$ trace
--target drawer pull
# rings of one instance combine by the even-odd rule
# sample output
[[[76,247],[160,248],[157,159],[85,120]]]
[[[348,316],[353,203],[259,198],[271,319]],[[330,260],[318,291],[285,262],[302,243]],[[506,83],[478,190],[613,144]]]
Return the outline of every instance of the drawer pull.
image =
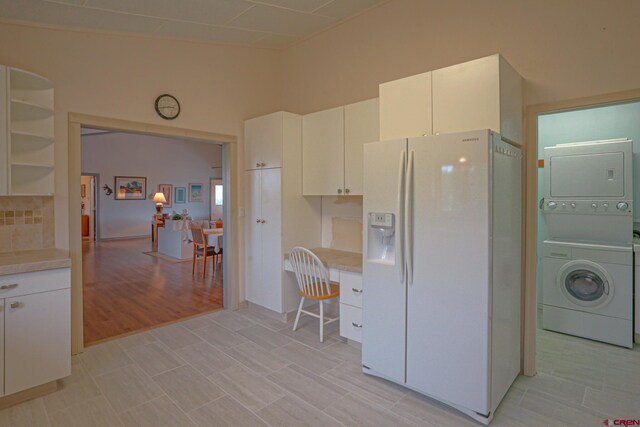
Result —
[[[10,308],[15,309],[22,307],[24,305],[21,302],[17,301],[10,304]]]
[[[361,293],[363,292],[362,289],[352,288],[352,291],[356,293]]]
[[[0,290],[7,290],[14,289],[19,286],[18,285],[17,283],[13,284],[9,284],[0,286]]]
[[[356,323],[357,322],[352,322],[352,326],[358,328],[362,328],[362,324]]]

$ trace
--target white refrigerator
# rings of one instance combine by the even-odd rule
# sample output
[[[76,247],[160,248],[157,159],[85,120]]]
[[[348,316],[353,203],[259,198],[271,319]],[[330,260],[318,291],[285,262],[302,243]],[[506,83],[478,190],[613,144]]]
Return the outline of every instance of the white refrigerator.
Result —
[[[363,319],[362,360],[364,372],[385,378],[450,405],[479,421],[487,423],[520,370],[521,238],[521,150],[503,141],[498,133],[487,130],[369,143],[364,147]]]

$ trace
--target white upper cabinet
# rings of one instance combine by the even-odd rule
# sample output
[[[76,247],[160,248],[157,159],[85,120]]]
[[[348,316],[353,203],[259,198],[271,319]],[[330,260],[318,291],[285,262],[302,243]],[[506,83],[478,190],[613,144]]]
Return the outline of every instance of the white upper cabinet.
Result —
[[[0,66],[0,162],[2,166],[0,174],[0,195],[54,195],[54,108],[53,99],[54,91],[52,82],[34,73],[14,68]]]
[[[499,55],[494,55],[476,60],[381,84],[379,88],[380,98],[380,140],[386,140],[458,132],[488,128],[498,132],[505,138],[515,143],[522,144],[522,79],[506,60]]]
[[[380,105],[379,121],[380,125],[380,140],[389,140],[430,135],[432,134],[432,76],[431,71],[385,83],[379,85]]]
[[[362,195],[363,165],[363,143],[379,141],[379,99],[375,98],[364,101],[314,113],[303,116],[303,195],[308,196],[319,195],[323,196],[338,195]]]
[[[287,113],[283,112],[278,112],[259,117],[245,121],[245,170],[282,167],[283,122]]]
[[[506,60],[498,54],[472,61],[433,71],[432,93],[433,97],[433,134],[467,131],[489,128],[498,132],[505,138],[517,143],[522,143],[522,79]]]
[[[378,141],[380,132],[379,119],[379,102],[378,98],[368,100],[348,105],[344,107],[344,180],[345,194],[356,195],[363,195],[363,143]]]
[[[309,114],[303,116],[303,195],[344,195],[344,106]]]

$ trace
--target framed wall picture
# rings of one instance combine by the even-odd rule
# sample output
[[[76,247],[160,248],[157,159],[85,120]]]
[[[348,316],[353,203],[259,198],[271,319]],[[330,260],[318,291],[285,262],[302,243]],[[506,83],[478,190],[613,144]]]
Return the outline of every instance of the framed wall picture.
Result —
[[[186,187],[175,187],[175,203],[178,204],[182,204],[186,203]]]
[[[146,200],[146,177],[137,177],[115,176],[115,190],[114,194],[115,200]]]
[[[203,188],[203,184],[201,183],[189,183],[189,202],[203,202],[204,200]]]
[[[159,192],[163,193],[167,201],[168,202],[163,204],[163,207],[167,208],[171,208],[172,206],[173,194],[173,185],[169,184],[159,184],[158,187],[158,192]]]

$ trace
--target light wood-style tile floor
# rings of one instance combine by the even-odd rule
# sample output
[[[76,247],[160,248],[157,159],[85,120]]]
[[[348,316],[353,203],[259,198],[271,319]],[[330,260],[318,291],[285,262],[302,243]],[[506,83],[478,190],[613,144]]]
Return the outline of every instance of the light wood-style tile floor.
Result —
[[[337,326],[333,324],[323,345],[317,339],[317,319],[301,318],[302,330],[292,334],[291,327],[249,310],[235,312],[222,311],[89,347],[84,354],[73,358],[73,375],[61,382],[61,389],[53,394],[0,411],[0,426],[92,426],[355,426],[478,426],[475,422],[452,409],[393,384],[360,373],[360,351],[338,339]],[[625,349],[540,330],[538,336],[538,376],[518,378],[499,408],[492,426],[600,426],[605,418],[640,418],[640,351]]]

